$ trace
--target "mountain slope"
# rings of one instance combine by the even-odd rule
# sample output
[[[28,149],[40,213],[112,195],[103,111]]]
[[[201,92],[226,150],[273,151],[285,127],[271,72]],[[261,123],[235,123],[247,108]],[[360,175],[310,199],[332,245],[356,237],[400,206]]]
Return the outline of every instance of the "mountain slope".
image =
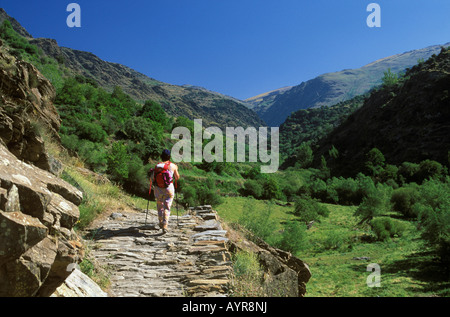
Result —
[[[134,99],[142,102],[149,99],[159,102],[168,114],[175,116],[184,116],[190,119],[203,119],[205,126],[216,126],[223,127],[228,126],[257,127],[265,125],[255,112],[248,108],[245,103],[233,98],[201,88],[190,86],[178,86],[169,84],[156,80],[123,65],[104,61],[95,55],[91,53],[58,46],[56,40],[40,38],[35,39],[14,19],[7,15],[4,10],[0,8],[0,23],[8,19],[15,31],[29,39],[31,44],[38,46],[48,56],[55,59],[73,75],[78,74],[94,80],[103,88],[112,91],[115,86],[119,86]]]
[[[439,53],[441,46],[437,45],[396,55],[381,59],[367,65],[361,68],[325,74],[294,87],[284,92],[280,93],[274,97],[270,94],[266,97],[261,98],[253,108],[258,114],[268,125],[275,126],[281,125],[291,113],[301,109],[315,108],[323,106],[330,106],[367,92],[372,88],[380,84],[385,71],[390,68],[393,73],[399,73],[412,66],[417,64],[418,60],[427,60],[431,55]],[[444,46],[450,45],[449,43]]]
[[[429,60],[414,67],[406,73],[405,77],[395,84],[373,92],[361,108],[356,111],[341,125],[325,138],[320,141],[314,155],[317,161],[323,155],[328,159],[328,165],[335,174],[346,176],[352,176],[363,169],[366,161],[366,155],[372,148],[377,148],[385,155],[386,163],[398,165],[406,161],[416,163],[429,159],[448,165],[448,156],[450,148],[450,101],[449,97],[450,79],[450,49],[443,49],[439,55],[433,55]],[[339,157],[335,160],[330,158],[328,152],[333,146],[339,151]]]
[[[355,111],[363,105],[367,95],[359,95],[347,101],[339,103],[333,106],[327,107],[304,109],[297,111],[290,115],[280,127],[280,148],[281,152],[284,156],[290,158],[282,165],[295,165],[296,158],[295,153],[300,145],[305,142],[315,143],[325,136],[342,123]]]

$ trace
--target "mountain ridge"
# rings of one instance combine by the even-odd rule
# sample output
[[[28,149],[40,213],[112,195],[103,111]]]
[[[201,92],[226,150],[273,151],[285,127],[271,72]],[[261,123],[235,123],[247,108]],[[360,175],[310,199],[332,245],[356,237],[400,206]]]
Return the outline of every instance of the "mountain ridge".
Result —
[[[315,108],[326,106],[331,106],[350,99],[353,97],[367,93],[370,89],[380,84],[384,73],[390,68],[393,73],[397,73],[402,72],[406,69],[415,65],[420,60],[426,60],[434,54],[438,54],[442,46],[449,46],[450,43],[442,45],[434,45],[424,48],[410,51],[382,58],[356,69],[345,69],[341,71],[323,74],[315,78],[302,83],[287,90],[276,94],[275,96],[270,92],[258,102],[254,102],[252,108],[268,124],[274,126],[279,126],[294,112],[302,109]],[[253,100],[258,97],[253,97],[248,100]]]
[[[331,170],[342,176],[353,176],[358,171],[364,171],[367,153],[375,147],[384,154],[387,164],[399,165],[404,162],[419,163],[424,160],[433,160],[445,165],[448,164],[450,145],[450,126],[448,122],[450,118],[448,89],[450,81],[450,50],[442,48],[440,54],[436,55],[412,68],[396,83],[389,85],[385,85],[380,89],[373,91],[361,107],[352,114],[341,124],[329,134],[318,142],[318,146],[314,153],[317,167],[320,163],[319,159],[323,156],[327,159],[327,163]],[[337,158],[331,158],[329,152],[333,146],[340,152]]]
[[[216,126],[223,127],[227,126],[258,127],[265,125],[264,121],[242,101],[206,89],[188,85],[183,87],[162,82],[148,76],[122,64],[109,62],[103,60],[93,53],[59,46],[56,40],[43,38],[34,38],[13,18],[8,15],[4,9],[0,8],[0,24],[5,20],[10,21],[14,30],[38,47],[48,56],[56,60],[74,75],[80,75],[95,80],[100,86],[109,91],[113,90],[115,86],[121,87],[123,91],[139,102],[143,102],[149,99],[160,103],[168,114],[174,116],[183,116],[193,120],[202,118],[205,126]]]

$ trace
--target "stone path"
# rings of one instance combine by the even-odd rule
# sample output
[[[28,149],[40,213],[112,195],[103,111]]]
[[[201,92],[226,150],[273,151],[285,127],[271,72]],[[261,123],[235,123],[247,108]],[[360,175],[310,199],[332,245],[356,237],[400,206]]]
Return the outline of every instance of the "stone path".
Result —
[[[157,224],[157,211],[149,210],[147,226],[145,226],[146,211],[113,213],[108,218],[97,223],[90,231],[90,242],[91,253],[100,265],[107,266],[112,274],[109,296],[116,297],[160,297],[205,296],[209,297],[226,296],[229,284],[229,277],[231,270],[231,257],[226,248],[227,241],[226,234],[217,220],[217,214],[207,205],[190,210],[188,215],[180,216],[178,226],[176,214],[170,218],[169,232],[163,235]]]

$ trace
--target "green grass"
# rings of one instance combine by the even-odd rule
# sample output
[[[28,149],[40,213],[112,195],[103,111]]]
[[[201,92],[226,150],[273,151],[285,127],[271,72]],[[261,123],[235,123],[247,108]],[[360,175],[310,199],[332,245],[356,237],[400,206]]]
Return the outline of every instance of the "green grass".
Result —
[[[303,260],[310,266],[312,277],[307,286],[307,297],[405,297],[450,296],[450,283],[444,274],[435,257],[434,252],[426,247],[414,222],[405,221],[406,231],[401,237],[396,237],[384,242],[376,242],[367,238],[373,236],[369,227],[358,226],[358,219],[353,216],[356,207],[343,206],[324,204],[330,211],[329,217],[314,225],[307,233],[306,245],[305,250],[294,255]],[[271,210],[270,219],[277,224],[273,234],[277,235],[283,227],[283,223],[295,217],[291,214],[294,206],[285,207],[263,201],[240,197],[229,197],[220,205],[216,208],[220,216],[227,222],[239,222],[249,205],[255,210],[264,210],[270,206]],[[371,273],[367,271],[367,266],[372,263],[377,263],[381,269],[381,287],[371,288],[367,286],[367,279]],[[355,258],[367,257],[371,260],[355,260]]]
[[[224,200],[224,202],[216,207],[217,212],[222,218],[228,222],[233,223],[233,222],[238,223],[241,218],[248,212],[250,207],[254,210],[264,210],[270,207],[271,211],[270,219],[274,221],[278,224],[277,228],[282,229],[281,223],[293,218],[294,217],[288,213],[294,210],[293,206],[289,207],[285,207],[266,201],[260,200],[256,200],[252,198],[244,197],[229,197]]]

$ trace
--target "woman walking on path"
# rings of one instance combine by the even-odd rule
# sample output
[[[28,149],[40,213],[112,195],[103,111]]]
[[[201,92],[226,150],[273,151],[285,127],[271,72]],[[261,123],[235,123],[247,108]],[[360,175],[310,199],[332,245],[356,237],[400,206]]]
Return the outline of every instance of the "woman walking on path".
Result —
[[[157,165],[154,170],[152,181],[155,184],[154,189],[155,199],[156,197],[159,225],[165,234],[168,230],[168,227],[172,204],[175,196],[175,189],[174,183],[176,184],[180,176],[178,172],[178,166],[175,164],[170,162],[171,154],[170,150],[164,150],[161,156],[162,162]]]

